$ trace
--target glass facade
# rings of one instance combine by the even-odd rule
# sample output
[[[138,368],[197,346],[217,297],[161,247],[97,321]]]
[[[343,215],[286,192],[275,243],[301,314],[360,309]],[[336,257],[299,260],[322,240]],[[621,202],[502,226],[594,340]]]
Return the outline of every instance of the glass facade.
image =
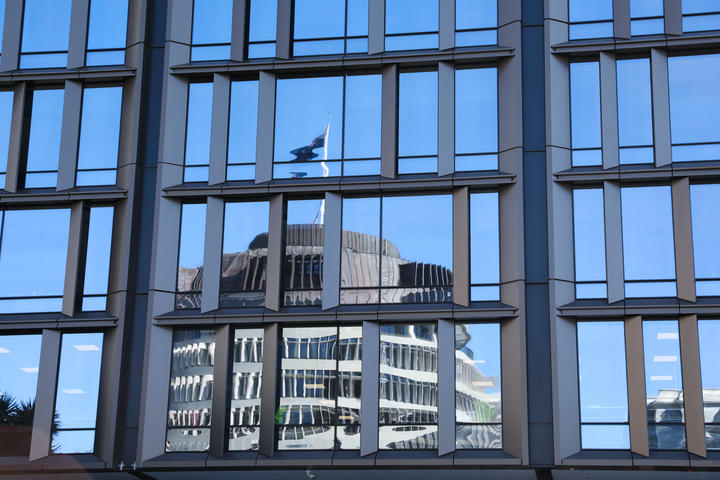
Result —
[[[127,36],[127,24],[129,0],[91,0],[88,27],[86,62],[86,66],[113,65],[123,65],[125,61],[125,51]]]
[[[294,16],[293,31],[294,35],[293,50],[295,56],[367,52],[368,18],[368,0],[294,0]]]
[[[235,81],[231,83],[228,139],[226,177],[227,181],[238,180],[253,180],[255,176],[256,146],[257,138],[258,86],[256,79],[246,81]]]
[[[500,300],[500,253],[499,210],[499,194],[492,192],[485,193],[474,193],[470,195],[470,301],[495,301]]]
[[[277,32],[277,0],[250,0],[249,14],[248,41],[248,59],[275,57]]]
[[[232,34],[233,0],[194,0],[192,34],[191,61],[217,60],[230,59],[230,54]]]
[[[385,0],[385,51],[401,50],[432,49],[438,48],[438,14],[439,4],[438,0]]]
[[[208,182],[210,155],[213,83],[191,83],[188,89],[187,112],[187,121],[185,143],[185,159],[184,182]]]
[[[323,256],[325,220],[325,200],[315,199],[288,201],[286,206],[285,247],[285,256],[283,268],[284,302],[285,306],[301,306],[320,305],[322,300]]]
[[[32,92],[32,104],[24,184],[26,188],[40,188],[55,187],[57,183],[57,175],[59,160],[64,98],[64,89],[39,89]]]
[[[716,2],[712,0],[682,0],[682,20],[684,32],[693,32],[717,30],[720,29],[720,5]]]
[[[616,64],[617,80],[618,125],[619,147],[619,161],[621,165],[630,164],[653,163],[654,159],[653,145],[654,141],[653,133],[652,100],[650,70],[650,61],[646,58],[618,60]]]
[[[663,0],[630,0],[631,36],[644,35],[660,34],[664,33],[664,4]]]
[[[25,0],[24,5],[20,62],[20,68],[44,68],[65,67],[67,63],[67,57],[70,29],[71,0]]]
[[[230,390],[230,404],[228,446],[228,450],[233,451],[258,450],[262,383],[262,364],[264,331],[259,328],[237,328],[234,333],[233,342],[231,346],[232,372]]]
[[[498,170],[498,97],[497,68],[479,68],[455,70],[455,171]]]
[[[601,135],[600,82],[599,62],[594,61],[574,62],[570,64],[570,102],[571,126],[572,166],[597,166],[602,164]]]
[[[397,170],[399,174],[437,172],[438,134],[438,74],[435,70],[426,72],[408,72],[399,74],[398,89],[398,161]]]
[[[716,347],[716,342],[720,335],[720,321],[715,319],[698,320],[698,332],[703,403],[703,415],[705,427],[706,448],[714,450],[720,449],[720,406],[719,402],[720,380],[716,366],[720,360],[720,353]]]
[[[497,44],[497,26],[498,0],[455,0],[455,47],[461,47],[483,45],[493,45]]]
[[[717,248],[717,240],[720,236],[720,218],[716,207],[720,204],[720,184],[699,184],[690,186],[692,221],[692,229],[696,295],[701,296],[720,296],[720,253]]]
[[[569,0],[569,40],[592,38],[613,37],[613,0],[595,0],[591,2],[584,0]]]
[[[177,275],[175,307],[179,309],[196,309],[200,308],[204,255],[206,204],[186,204],[182,206],[177,269]]]
[[[575,295],[577,299],[590,298],[607,298],[606,271],[605,230],[604,218],[603,190],[595,188],[587,189],[574,189],[573,195],[574,244],[575,258]]]
[[[118,161],[122,96],[123,89],[121,85],[110,87],[86,87],[83,91],[83,95],[76,179],[76,186],[101,185],[114,185],[116,181],[116,173]]]

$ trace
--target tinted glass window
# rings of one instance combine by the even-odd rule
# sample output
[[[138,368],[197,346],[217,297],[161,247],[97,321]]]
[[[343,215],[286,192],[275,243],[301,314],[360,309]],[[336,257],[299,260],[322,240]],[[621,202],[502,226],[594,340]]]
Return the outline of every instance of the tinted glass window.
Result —
[[[124,64],[125,55],[124,50],[126,44],[128,9],[128,0],[90,0],[90,7],[86,59],[86,65],[115,65]]]
[[[269,210],[269,202],[244,202],[240,203],[227,203],[225,209],[222,265],[221,272],[221,291],[220,302],[222,307],[230,307],[259,306],[264,305],[265,297]]]
[[[647,406],[649,449],[668,450],[686,449],[685,436],[682,374],[678,325],[675,319],[665,321],[643,321],[643,336]]]
[[[41,343],[41,335],[1,335],[0,340],[0,412],[0,450],[3,456],[25,456],[29,455],[34,415],[34,407],[38,377]]]
[[[57,172],[59,159],[64,93],[64,89],[53,89],[51,90],[35,90],[32,95],[32,109],[30,123],[25,182],[25,188],[46,187],[57,187]]]
[[[106,307],[112,238],[113,214],[113,207],[95,207],[90,211],[84,280],[82,311],[104,311]]]
[[[176,308],[200,308],[202,281],[202,269],[204,258],[204,249],[206,214],[206,204],[186,204],[182,206],[177,277]]]
[[[497,68],[455,70],[455,171],[478,170],[496,170],[498,166],[498,101]]]
[[[627,391],[624,322],[620,321],[606,321],[602,322],[577,322],[578,371],[581,424],[581,440],[583,449],[630,449],[628,417],[628,396]]]
[[[230,398],[229,434],[228,449],[232,451],[243,450],[258,450],[262,381],[262,358],[264,333],[263,329],[235,329],[232,347],[232,374]]]
[[[380,198],[343,198],[342,233],[341,284],[341,303],[346,304],[360,303],[379,303],[378,288],[381,256],[380,251]]]
[[[617,60],[617,96],[618,108],[619,152],[620,164],[654,163],[653,148],[652,101],[649,59],[644,59]]]
[[[284,328],[282,332],[280,386],[280,397],[277,420],[278,450],[295,450],[299,449],[324,450],[334,449],[353,450],[360,448],[360,376],[362,327],[335,327],[324,327]]]
[[[663,12],[664,14],[663,0],[630,0],[631,32],[631,36],[639,35],[660,34],[664,33],[664,25]]]
[[[256,145],[257,141],[258,91],[258,81],[237,81],[231,83],[227,167],[227,180],[250,180],[255,178]]]
[[[720,351],[717,347],[720,336],[720,320],[699,320],[698,325],[698,332],[700,356],[700,363],[704,409],[704,416],[706,445],[708,449],[720,449],[720,406],[717,400],[717,394],[720,390],[720,370],[716,369],[720,362]]]
[[[471,270],[471,301],[496,301],[500,299],[500,246],[498,193],[479,193],[470,195],[470,248]]]
[[[603,193],[603,189],[576,189],[573,193],[573,204],[576,298],[607,298],[606,286],[605,239]]]
[[[698,296],[713,296],[720,295],[720,251],[717,247],[717,241],[720,236],[720,216],[718,212],[718,205],[720,205],[720,185],[713,184],[695,185],[690,186],[691,201],[694,265],[696,281],[696,292]]]
[[[62,335],[55,405],[56,425],[53,436],[53,452],[58,453],[92,453],[94,449],[95,433],[103,343],[103,333],[67,333]]]
[[[0,252],[0,313],[60,312],[64,287],[70,216],[70,209],[48,209],[46,210],[10,210],[4,212],[1,235]]]
[[[0,91],[0,189],[4,189],[7,169],[8,152],[9,146],[12,117],[13,95],[13,91]]]
[[[122,86],[85,88],[83,92],[83,98],[78,157],[76,186],[92,185],[112,185],[116,183],[116,171],[118,159],[122,96]]]
[[[277,0],[250,0],[250,18],[248,40],[248,58],[260,58],[275,57],[275,52],[276,28],[277,24]]]
[[[501,361],[500,352],[500,326],[496,323],[488,324],[455,324],[455,360],[456,390],[455,397],[456,419],[456,449],[502,449]]]
[[[602,165],[601,138],[600,85],[599,62],[576,62],[570,64],[570,98],[571,118],[572,166]]]
[[[385,50],[389,51],[398,50],[429,49],[438,48],[438,0],[385,0]]]
[[[191,83],[189,87],[187,113],[184,182],[208,181],[211,132],[213,83]]]
[[[497,42],[497,0],[455,0],[455,27],[456,31],[455,36],[455,46],[458,47],[478,45],[495,45]]]
[[[311,55],[341,53],[354,53],[367,52],[368,4],[368,0],[295,0],[294,5],[294,55]]]
[[[682,0],[683,24],[683,31],[686,32],[716,30],[720,28],[720,4],[715,0]]]
[[[673,161],[687,161],[716,160],[720,159],[720,131],[717,127],[716,114],[720,106],[720,91],[717,87],[720,83],[720,54],[707,55],[685,56],[668,58],[668,66],[671,124],[672,151]]]
[[[232,34],[233,0],[194,0],[193,16],[191,61],[230,59],[230,46]]]
[[[437,329],[434,323],[425,324],[385,324],[380,327],[379,444],[381,450],[437,449]]]
[[[674,242],[673,229],[671,189],[668,185],[654,187],[630,187],[621,189],[623,238],[623,253],[625,277],[625,292],[627,297],[672,297],[676,296]]]
[[[612,4],[613,0],[596,0],[592,1],[582,0],[569,0],[569,19],[570,23],[569,32],[569,37],[571,40],[575,39],[609,37],[613,37],[613,13]]]
[[[216,335],[214,330],[174,330],[173,338],[169,392],[168,415],[166,438],[166,452],[182,451],[206,451],[209,447],[210,429],[212,414],[213,373]]]
[[[321,305],[324,237],[324,215],[325,201],[317,199],[312,200],[293,200],[287,202],[286,227],[285,261],[283,274],[284,280],[284,304],[288,306]]]
[[[67,61],[67,56],[69,37],[71,0],[24,0],[24,16],[22,32],[22,43],[20,59],[20,68],[66,67]]]
[[[426,72],[400,73],[399,78],[398,128],[398,173],[428,173],[437,172],[438,116],[438,75],[436,71]]]

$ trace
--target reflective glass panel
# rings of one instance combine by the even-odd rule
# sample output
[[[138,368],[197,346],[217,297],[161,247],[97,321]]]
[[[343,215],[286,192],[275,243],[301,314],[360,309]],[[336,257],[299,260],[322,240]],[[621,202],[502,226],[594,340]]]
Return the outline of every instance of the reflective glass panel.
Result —
[[[265,291],[268,237],[269,207],[269,202],[241,202],[239,203],[227,203],[225,207],[223,250],[221,269],[221,290],[220,299],[221,307],[234,307],[263,306],[265,301]]]
[[[380,157],[381,117],[381,96],[382,80],[381,75],[351,75],[346,77],[345,110],[344,141],[344,159],[371,159]],[[345,168],[344,175],[348,175],[348,162],[345,162]],[[365,174],[379,174],[379,170],[369,171]]]
[[[455,44],[456,47],[479,45],[492,45],[497,43],[497,0],[455,0],[455,27],[456,31]]]
[[[115,184],[120,130],[122,95],[122,86],[115,87],[85,88],[83,92],[83,98],[77,171],[77,186]]]
[[[668,58],[668,67],[671,125],[671,135],[673,147],[673,161],[714,160],[720,159],[720,129],[717,128],[716,115],[720,106],[720,91],[717,87],[720,83],[720,53],[710,55],[678,56]],[[707,145],[696,145],[701,143]]]
[[[438,115],[438,73],[434,71],[424,72],[400,73],[399,78],[398,126],[398,173],[428,173],[437,171]]]
[[[574,244],[575,252],[575,282],[605,282],[606,278],[604,213],[603,194],[603,189],[574,189],[573,195]],[[579,287],[576,298],[585,298]],[[605,297],[602,291],[601,299]]]
[[[70,209],[61,209],[31,210],[10,210],[5,212],[2,228],[2,240],[0,244],[0,313],[60,312],[64,287],[70,216]]]
[[[230,47],[232,32],[233,0],[194,0],[193,15],[191,61],[228,59],[230,55]]]
[[[498,193],[492,192],[490,193],[478,193],[470,195],[470,219],[471,301],[477,301],[500,300],[499,284],[500,280],[500,246]]]
[[[431,196],[413,196],[383,197],[382,202],[382,225],[383,251],[381,269],[382,303],[439,303],[452,301],[452,210],[452,195],[433,195]]]
[[[215,330],[184,330],[176,329],[173,333],[173,339],[169,388],[169,397],[166,442],[166,452],[184,451],[206,451],[209,447],[210,429],[212,414],[213,374],[216,334]]]
[[[620,159],[620,164],[637,163],[651,163],[655,160],[652,154],[653,137],[652,114],[652,101],[650,71],[650,61],[646,58],[621,60],[616,61],[617,71],[617,86],[618,120]],[[650,147],[643,149],[624,147]],[[650,153],[644,155],[640,151]]]
[[[720,204],[720,184],[690,185],[693,247],[695,276],[697,280],[697,296],[720,295],[720,284],[716,281],[720,279],[720,252],[717,247],[720,236],[720,216],[717,209]]]
[[[277,0],[250,0],[250,16],[248,40],[248,58],[258,58],[275,57],[275,52],[276,28],[277,24]]]
[[[673,450],[686,448],[685,439],[682,375],[678,324],[677,320],[655,321],[643,321],[643,336],[649,443],[650,449]]]
[[[71,0],[24,0],[24,15],[22,33],[22,43],[20,61],[20,68],[66,67],[67,61],[67,54],[69,38],[70,22]]]
[[[0,335],[0,450],[3,456],[25,456],[29,455],[34,415],[34,410],[42,335]]]
[[[720,363],[720,351],[717,347],[720,337],[720,320],[698,320],[698,332],[703,399],[706,445],[708,449],[720,449],[720,430],[718,426],[720,422],[720,371],[717,367]]]
[[[433,323],[425,324],[381,324],[380,331],[379,448],[385,450],[424,449],[437,449],[437,326]]]
[[[341,53],[367,52],[368,7],[368,0],[296,0],[294,4],[294,55],[311,55]]]
[[[228,144],[227,171],[227,180],[250,180],[255,178],[256,145],[257,141],[258,81],[252,80],[250,81],[236,81],[231,83]]]
[[[630,0],[631,31],[631,35],[641,35],[660,34],[664,33],[664,21],[663,17],[664,11],[663,0]]]
[[[294,39],[327,38],[345,37],[345,0],[295,0],[294,5]]]
[[[720,29],[720,4],[715,0],[682,0],[683,24],[683,31],[688,32],[714,30]]]
[[[128,0],[91,0],[88,30],[86,65],[111,65],[124,63],[124,49],[126,45],[128,9]]]
[[[260,328],[245,329],[235,329],[232,347],[232,370],[230,398],[229,433],[228,449],[232,451],[258,449],[262,382],[262,363],[264,331]]]
[[[498,132],[498,103],[497,68],[481,68],[455,70],[455,141],[456,171],[471,170],[497,170]]]
[[[438,48],[438,0],[385,0],[385,50],[389,51],[396,50],[428,49]]]
[[[580,404],[582,449],[629,449],[628,404],[624,326],[623,321],[587,321],[577,323],[578,370]]]
[[[8,152],[9,146],[12,117],[13,99],[13,91],[0,91],[0,190],[4,189],[7,169]]]
[[[53,426],[52,449],[54,453],[92,453],[94,449],[95,432],[102,357],[103,333],[66,333],[62,335],[55,405],[55,418]]]
[[[93,207],[90,212],[85,268],[82,311],[104,311],[106,307],[112,238],[113,216],[114,211],[113,207]]]
[[[500,327],[499,323],[477,324],[459,324],[455,325],[455,359],[456,391],[455,395],[456,421],[456,449],[501,449],[502,445],[501,372],[500,341]]]
[[[631,297],[675,296],[675,263],[671,192],[670,186],[654,186],[650,187],[627,187],[621,189],[624,267],[626,286],[626,296]],[[632,281],[646,281],[648,280],[659,280],[670,282],[672,286],[638,291]]]
[[[206,220],[206,204],[185,204],[182,206],[177,276],[176,308],[200,308],[202,280],[202,269],[204,257],[205,226]]]
[[[599,68],[599,62],[575,62],[570,64],[570,98],[571,116],[572,166],[602,165],[601,145],[601,126]]]
[[[54,89],[50,90],[35,90],[32,94],[32,107],[26,169],[25,188],[43,187],[55,187],[57,183],[57,172],[59,159],[62,118],[64,98],[64,89]]]
[[[378,297],[380,250],[380,198],[343,198],[342,233],[341,281],[341,303],[356,304],[367,304],[380,302]]]
[[[0,0],[0,38],[4,37],[3,36],[4,30],[4,16],[6,4],[6,0]],[[0,48],[1,50],[1,45]]]
[[[609,37],[613,37],[613,15],[612,0],[595,0],[591,1],[583,0],[569,0],[569,22],[570,20],[569,37],[571,40],[575,39]]]
[[[193,83],[189,85],[185,153],[185,165],[184,182],[208,181],[211,132],[213,83]]]
[[[283,275],[284,279],[284,304],[288,306],[321,305],[324,234],[324,217],[325,201],[318,199],[312,200],[292,200],[287,202],[285,258]]]

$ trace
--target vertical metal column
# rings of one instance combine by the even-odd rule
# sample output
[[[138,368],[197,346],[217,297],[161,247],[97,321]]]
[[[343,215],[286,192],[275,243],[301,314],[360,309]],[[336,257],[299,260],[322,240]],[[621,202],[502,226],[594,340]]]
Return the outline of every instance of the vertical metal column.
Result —
[[[224,223],[224,213],[225,203],[222,197],[207,197],[203,271],[201,301],[201,312],[204,313],[219,309],[220,280],[221,274],[222,251]]]
[[[85,63],[86,43],[87,39],[89,16],[90,4],[89,0],[72,0],[68,49],[67,68],[76,68],[83,67]]]
[[[649,457],[649,450],[647,420],[647,412],[645,380],[643,338],[642,323],[642,317],[638,315],[625,318],[625,339],[627,374],[630,438],[631,452]]]
[[[669,86],[667,60],[667,55],[666,51],[655,48],[651,49],[651,76],[653,119],[653,126],[655,153],[655,166],[659,167],[671,164],[672,160],[670,120],[669,93]]]
[[[453,321],[439,319],[438,324],[438,449],[438,455],[445,455],[455,451],[456,436],[455,415],[455,325]]]
[[[208,185],[217,185],[225,182],[226,178],[227,154],[229,119],[230,85],[230,76],[216,73],[213,78],[213,94],[211,120],[211,134],[210,157],[209,174]]]
[[[628,39],[631,37],[630,26],[630,0],[613,0],[613,21],[614,37],[617,38]]]
[[[18,189],[23,187],[19,184],[20,180],[21,166],[22,161],[21,157],[23,145],[23,134],[26,104],[26,94],[27,90],[26,83],[18,83],[14,85],[13,98],[13,108],[12,112],[7,165],[6,170],[5,191],[11,193],[16,193]],[[3,60],[5,55],[2,55]]]
[[[447,50],[455,47],[455,25],[456,9],[455,0],[439,0],[440,4],[439,15],[439,50]]]
[[[601,52],[599,64],[600,78],[601,113],[602,135],[602,164],[604,169],[615,167],[619,165],[618,137],[617,108],[617,88],[616,65],[615,55]]]
[[[341,263],[342,197],[337,193],[326,192],[325,197],[323,273],[322,286],[322,309],[325,310],[339,306]]]
[[[438,124],[439,128],[438,135],[438,176],[441,176],[453,174],[455,170],[455,72],[454,65],[446,62],[439,62],[438,67],[438,95]]]
[[[52,426],[53,422],[61,338],[60,331],[44,329],[42,333],[41,353],[38,371],[38,379],[30,449],[28,461],[33,461],[47,456],[51,453],[50,449],[52,438]]]
[[[223,325],[216,328],[216,334],[213,376],[212,401],[211,406],[212,418],[210,431],[209,452],[216,457],[222,457],[225,449],[225,442],[228,419],[228,392],[230,360],[230,345],[232,334],[231,328],[227,325]]]
[[[272,323],[265,326],[264,330],[263,351],[262,380],[260,419],[259,446],[259,452],[268,457],[273,457],[275,449],[275,420],[277,401],[277,379],[279,366],[279,331],[277,323]]]
[[[272,195],[270,202],[268,241],[267,262],[266,297],[265,305],[267,309],[275,311],[279,310],[282,304],[281,294],[282,290],[282,262],[285,256],[283,251],[284,239],[284,201],[283,194]]]
[[[705,433],[703,396],[701,375],[697,315],[684,315],[679,317],[679,328],[683,391],[687,445],[688,452],[703,457],[707,456]]]
[[[6,1],[5,5],[4,20],[4,27],[2,39],[2,55],[0,58],[0,71],[6,71],[18,69],[19,59],[19,53],[21,46],[21,34],[23,15],[24,2],[20,1]]]
[[[231,60],[238,61],[242,61],[246,60],[246,53],[247,45],[246,41],[248,33],[247,28],[249,21],[249,0],[233,0],[232,21],[231,48]]]
[[[379,415],[379,381],[380,343],[380,325],[376,322],[364,321],[362,327],[362,341],[361,396],[361,420],[360,455],[364,456],[376,453],[378,449]]]
[[[65,84],[62,119],[59,160],[56,186],[56,190],[59,191],[70,189],[75,186],[75,173],[78,155],[83,89],[83,85],[81,81],[66,80]]]
[[[81,201],[72,204],[69,230],[68,249],[66,259],[64,289],[62,307],[62,314],[72,317],[78,311],[82,311],[83,283],[85,260],[85,256],[89,224],[89,208]]]
[[[282,59],[289,59],[291,55],[292,31],[292,7],[293,5],[291,0],[277,0],[277,10],[276,57]]]
[[[691,212],[689,179],[686,177],[673,180],[671,185],[674,241],[677,289],[678,298],[692,302],[696,301],[695,279]]]
[[[393,64],[383,68],[382,75],[382,105],[381,120],[382,124],[381,137],[381,177],[392,179],[396,177],[397,137],[397,130],[398,88],[397,84],[398,80],[397,65]]]
[[[368,0],[368,10],[368,53],[371,54],[382,53],[384,49],[385,19],[385,0]]]
[[[605,234],[606,262],[607,276],[607,289],[608,303],[613,303],[625,299],[624,274],[624,265],[622,231],[621,202],[621,194],[619,185],[613,182],[605,181],[603,187]]]
[[[272,180],[273,176],[273,157],[274,135],[275,109],[276,78],[274,74],[260,71],[259,76],[257,135],[256,154],[255,183],[263,183]]]
[[[469,231],[470,216],[469,193],[468,187],[461,187],[453,191],[453,303],[467,307],[470,301],[470,236]]]
[[[683,33],[682,18],[682,0],[664,0],[664,17],[665,33],[669,35],[680,35]]]

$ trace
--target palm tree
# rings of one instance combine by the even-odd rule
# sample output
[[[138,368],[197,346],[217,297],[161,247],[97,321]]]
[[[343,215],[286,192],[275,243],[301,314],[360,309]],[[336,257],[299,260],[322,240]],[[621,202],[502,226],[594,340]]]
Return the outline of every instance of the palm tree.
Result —
[[[0,450],[5,451],[19,452],[18,455],[26,455],[29,450],[29,445],[34,419],[35,400],[33,399],[18,402],[13,396],[7,393],[0,393],[0,444],[6,444]],[[60,426],[59,416],[56,411],[53,416],[53,422],[51,428],[53,444],[51,448],[54,452],[60,447],[54,442]]]

